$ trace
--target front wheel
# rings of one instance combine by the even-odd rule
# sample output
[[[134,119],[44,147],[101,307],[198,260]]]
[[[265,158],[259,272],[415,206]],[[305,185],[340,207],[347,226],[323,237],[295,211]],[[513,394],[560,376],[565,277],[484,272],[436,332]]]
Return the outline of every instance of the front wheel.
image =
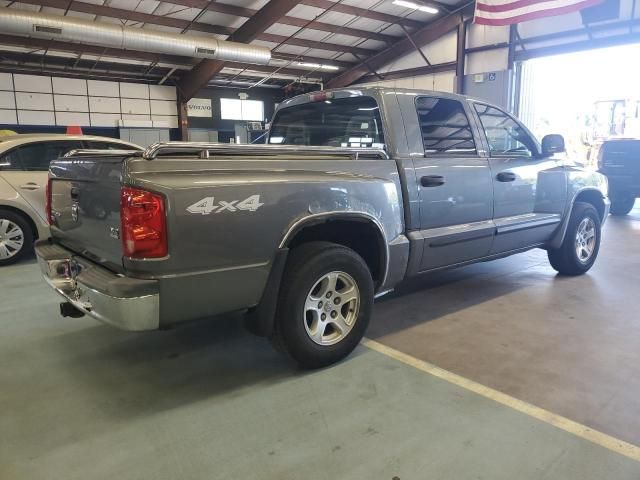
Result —
[[[557,249],[548,249],[548,258],[553,268],[561,274],[566,275],[580,275],[585,273],[593,266],[599,251],[601,236],[601,222],[597,211],[590,203],[576,202],[572,210],[567,229],[562,245]]]
[[[302,368],[320,368],[334,363],[346,357],[359,343],[368,325],[372,307],[374,290],[371,275],[366,263],[356,252],[343,246],[327,242],[314,242],[299,246],[292,251],[284,273],[276,317],[275,331],[272,340],[278,349],[286,351]]]

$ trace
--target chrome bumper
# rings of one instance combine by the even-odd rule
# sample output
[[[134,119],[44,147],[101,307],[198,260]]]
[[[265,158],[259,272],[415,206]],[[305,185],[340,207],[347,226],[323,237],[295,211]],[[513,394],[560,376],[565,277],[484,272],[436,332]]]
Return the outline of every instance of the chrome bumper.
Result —
[[[74,254],[63,247],[46,240],[37,243],[35,249],[39,265],[44,278],[51,287],[80,311],[98,320],[124,330],[133,331],[155,330],[159,328],[159,296],[157,282],[152,280],[133,279],[118,275]]]

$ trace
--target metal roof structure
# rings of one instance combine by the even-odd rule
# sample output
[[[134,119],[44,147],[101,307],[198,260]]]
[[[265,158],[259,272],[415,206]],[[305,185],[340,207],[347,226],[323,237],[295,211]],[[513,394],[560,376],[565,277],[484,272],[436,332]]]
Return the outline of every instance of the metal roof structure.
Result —
[[[412,37],[442,35],[462,21],[462,15],[455,15],[462,3],[457,0],[422,0],[418,3],[436,8],[438,12],[433,14],[395,4],[393,0],[165,0],[31,0],[13,1],[1,0],[0,7],[19,9],[62,16],[77,17],[98,22],[107,22],[145,29],[182,34],[212,36],[219,39],[265,46],[272,50],[272,61],[267,65],[254,65],[118,49],[85,44],[10,35],[0,32],[0,69],[15,72],[45,73],[50,75],[169,84],[177,84],[187,99],[205,85],[222,85],[246,88],[258,86],[279,88],[293,82],[347,84],[367,74],[376,74],[374,65],[417,47]]]

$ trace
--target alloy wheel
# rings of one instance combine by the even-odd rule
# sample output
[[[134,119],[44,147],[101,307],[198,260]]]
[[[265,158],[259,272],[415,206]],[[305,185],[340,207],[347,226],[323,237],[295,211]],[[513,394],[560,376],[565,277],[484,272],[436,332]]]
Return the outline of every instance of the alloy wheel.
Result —
[[[576,233],[575,248],[577,256],[580,262],[587,263],[593,255],[596,243],[596,228],[595,223],[589,216],[582,219],[579,225]]]
[[[360,295],[358,287],[354,279],[349,274],[339,271],[333,271],[324,275],[316,281],[314,285],[308,293],[304,308],[303,319],[306,331],[313,342],[324,346],[333,345],[341,341],[352,329],[358,316],[360,304]]]
[[[10,220],[0,218],[0,260],[5,260],[13,257],[19,253],[23,247],[25,239],[23,231],[20,226]]]

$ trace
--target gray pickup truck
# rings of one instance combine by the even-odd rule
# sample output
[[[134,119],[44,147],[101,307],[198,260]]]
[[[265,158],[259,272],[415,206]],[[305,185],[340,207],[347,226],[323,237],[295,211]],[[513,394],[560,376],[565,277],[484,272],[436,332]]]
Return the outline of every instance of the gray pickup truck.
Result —
[[[65,298],[60,313],[69,316],[88,315],[126,330],[152,330],[228,312],[244,311],[251,330],[271,339],[302,366],[312,368],[330,364],[348,355],[365,334],[375,296],[387,292],[408,276],[498,258],[535,248],[546,248],[551,265],[561,274],[576,275],[586,272],[595,262],[609,205],[606,178],[599,173],[585,171],[563,157],[564,141],[559,135],[546,136],[540,144],[519,121],[495,106],[462,96],[425,91],[356,87],[303,95],[283,102],[273,117],[267,146],[184,143],[157,144],[142,152],[75,151],[51,164],[47,204],[53,238],[37,244],[37,255],[45,280]],[[93,216],[97,202],[103,215]]]

